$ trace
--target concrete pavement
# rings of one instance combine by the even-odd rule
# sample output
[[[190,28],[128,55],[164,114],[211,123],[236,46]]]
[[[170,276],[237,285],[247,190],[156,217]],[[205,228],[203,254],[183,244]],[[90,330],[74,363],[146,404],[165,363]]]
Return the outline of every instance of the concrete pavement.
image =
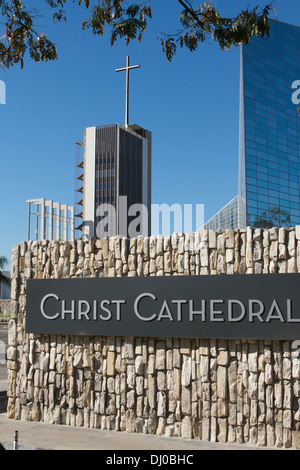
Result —
[[[1,377],[1,367],[0,369],[0,394],[2,391],[2,393],[7,391],[7,379],[6,377],[2,378]]]
[[[171,438],[160,436],[135,433],[120,432],[59,425],[12,420],[7,418],[5,408],[5,404],[2,399],[2,410],[0,407],[0,442],[8,451],[13,448],[14,437],[15,431],[18,431],[19,450],[89,450],[122,451],[138,450],[143,451],[185,451],[191,453],[203,450],[266,450],[268,449],[243,445],[227,444],[207,442],[202,441],[177,438]]]
[[[0,415],[0,442],[7,449],[11,449],[13,444],[15,431],[18,431],[20,450],[32,450],[36,449],[51,450],[112,450],[116,451],[141,450],[158,450],[173,451],[180,450],[192,452],[202,450],[256,450],[259,448],[246,446],[204,442],[197,440],[189,440],[177,438],[171,438],[141,434],[131,434],[131,433],[72,427],[60,425],[53,425],[21,421],[9,420],[5,413]]]

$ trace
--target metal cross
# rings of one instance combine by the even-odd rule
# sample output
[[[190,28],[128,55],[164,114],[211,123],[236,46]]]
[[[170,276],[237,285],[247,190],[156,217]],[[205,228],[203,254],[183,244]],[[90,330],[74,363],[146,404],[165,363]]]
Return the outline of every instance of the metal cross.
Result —
[[[129,56],[127,56],[126,61],[126,67],[115,69],[116,72],[125,71],[126,71],[126,85],[125,104],[125,128],[128,128],[129,118],[129,70],[137,68],[141,67],[138,65],[131,66],[129,65],[130,61]]]

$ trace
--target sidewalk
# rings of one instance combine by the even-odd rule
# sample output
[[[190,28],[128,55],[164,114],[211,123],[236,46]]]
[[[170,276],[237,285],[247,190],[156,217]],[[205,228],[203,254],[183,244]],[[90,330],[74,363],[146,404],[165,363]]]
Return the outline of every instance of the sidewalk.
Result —
[[[0,378],[0,394],[1,392],[3,393],[7,391],[7,381],[6,377],[5,379]]]
[[[2,407],[2,412],[0,412],[0,443],[8,450],[13,449],[14,433],[18,430],[18,436],[19,450],[98,450],[113,451],[147,450],[156,451],[161,450],[177,452],[178,450],[191,452],[202,450],[268,450],[268,449],[244,445],[226,444],[207,442],[177,438],[172,438],[134,433],[121,432],[56,425],[23,421],[9,420]]]

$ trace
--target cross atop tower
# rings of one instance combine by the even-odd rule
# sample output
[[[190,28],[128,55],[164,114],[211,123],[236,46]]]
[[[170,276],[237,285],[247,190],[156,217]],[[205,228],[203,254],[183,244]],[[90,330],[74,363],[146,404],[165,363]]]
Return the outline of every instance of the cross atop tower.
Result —
[[[129,56],[127,56],[126,61],[126,67],[115,69],[116,72],[125,71],[126,71],[126,77],[125,106],[125,128],[128,128],[129,118],[129,71],[132,69],[139,68],[140,66],[141,65],[136,65],[130,66],[130,60]]]

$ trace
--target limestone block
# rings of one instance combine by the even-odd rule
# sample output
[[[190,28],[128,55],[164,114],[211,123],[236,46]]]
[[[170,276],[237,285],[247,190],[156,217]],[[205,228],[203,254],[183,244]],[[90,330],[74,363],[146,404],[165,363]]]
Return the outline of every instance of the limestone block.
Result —
[[[192,364],[191,357],[189,356],[183,355],[182,371],[181,375],[182,385],[186,387],[190,385],[191,379],[191,368]]]
[[[148,377],[148,389],[147,391],[148,401],[150,408],[155,409],[156,407],[156,382],[155,377],[151,375],[151,376]]]
[[[181,392],[181,410],[184,415],[190,415],[191,413],[191,392],[189,387],[182,387]]]
[[[164,265],[163,263],[165,273],[170,273],[172,270],[172,265],[171,256],[170,252],[165,252],[164,255]]]
[[[225,232],[225,244],[226,248],[231,249],[233,249],[235,244],[235,234],[234,230],[230,229],[227,229]]]
[[[17,326],[16,321],[15,319],[11,319],[8,324],[8,345],[12,347],[16,347],[17,345]]]
[[[157,344],[156,348],[156,353],[155,366],[157,370],[160,370],[165,369],[166,352],[165,349],[165,342],[163,341],[158,341]]]
[[[208,233],[208,245],[209,249],[215,249],[217,246],[217,239],[216,232],[212,230],[209,230]]]
[[[221,255],[225,255],[225,233],[220,233],[217,237],[217,252]]]
[[[157,394],[157,416],[161,417],[165,417],[166,416],[167,408],[167,404],[166,395],[163,391],[159,391]]]
[[[156,238],[155,236],[151,236],[149,240],[149,254],[150,258],[154,259],[156,256]]]
[[[114,351],[108,351],[107,360],[106,372],[108,376],[114,376],[115,374],[115,357],[116,355]]]
[[[228,393],[227,386],[227,368],[223,366],[218,366],[217,371],[217,394],[219,398],[227,398]]]

